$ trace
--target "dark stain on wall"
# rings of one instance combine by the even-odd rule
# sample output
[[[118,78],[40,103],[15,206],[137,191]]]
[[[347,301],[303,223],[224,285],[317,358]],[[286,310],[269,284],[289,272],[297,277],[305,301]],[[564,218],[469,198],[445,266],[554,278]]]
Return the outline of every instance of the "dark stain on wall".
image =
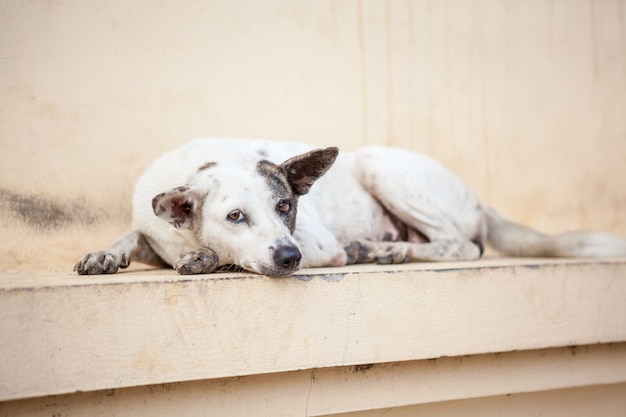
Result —
[[[9,216],[14,219],[22,222],[30,227],[40,229],[56,229],[73,224],[82,224],[87,225],[92,224],[98,220],[99,216],[91,210],[85,203],[78,200],[73,200],[57,199],[35,194],[21,194],[5,188],[0,188],[0,216]]]

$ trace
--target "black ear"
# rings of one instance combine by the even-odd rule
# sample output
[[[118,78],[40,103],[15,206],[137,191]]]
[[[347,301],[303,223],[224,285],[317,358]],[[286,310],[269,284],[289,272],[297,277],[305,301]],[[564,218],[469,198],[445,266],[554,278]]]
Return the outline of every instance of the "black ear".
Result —
[[[338,154],[338,147],[330,147],[325,149],[320,149],[296,156],[284,162],[281,166],[286,174],[289,183],[294,193],[298,195],[303,195],[308,193],[314,182],[327,172],[334,162]]]
[[[167,221],[178,229],[193,229],[196,215],[202,204],[202,199],[200,195],[192,191],[187,187],[177,187],[165,193],[160,194],[154,197],[152,201],[152,205],[155,215]]]

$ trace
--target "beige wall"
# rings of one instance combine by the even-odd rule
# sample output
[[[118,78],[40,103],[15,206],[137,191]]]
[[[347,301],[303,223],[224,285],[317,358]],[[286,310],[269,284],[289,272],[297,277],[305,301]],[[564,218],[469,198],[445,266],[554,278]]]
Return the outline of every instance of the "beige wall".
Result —
[[[349,149],[369,142],[403,146],[434,156],[460,174],[482,199],[508,215],[548,232],[574,228],[596,228],[626,234],[626,168],[626,4],[621,1],[368,1],[189,1],[183,2],[115,1],[104,4],[85,1],[60,0],[51,2],[5,1],[0,6],[0,226],[9,234],[0,245],[0,269],[41,267],[67,269],[78,253],[103,245],[128,226],[130,185],[145,166],[159,154],[194,136],[249,136],[299,140]]]

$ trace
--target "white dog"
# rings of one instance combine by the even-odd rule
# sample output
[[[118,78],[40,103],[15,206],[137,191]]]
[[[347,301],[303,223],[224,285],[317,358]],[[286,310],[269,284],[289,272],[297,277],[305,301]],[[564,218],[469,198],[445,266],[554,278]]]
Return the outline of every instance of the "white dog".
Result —
[[[421,261],[457,261],[479,259],[485,242],[503,254],[513,256],[551,256],[574,257],[626,255],[626,239],[593,232],[574,232],[553,236],[544,235],[507,220],[481,203],[462,181],[437,162],[416,153],[385,147],[369,147],[337,157],[337,148],[315,149],[308,145],[270,141],[219,139],[198,139],[162,156],[138,179],[133,200],[133,230],[125,234],[106,250],[84,255],[74,268],[80,274],[114,273],[134,260],[155,265],[170,264],[181,274],[210,273],[219,267],[234,266],[273,277],[289,275],[301,267],[340,266],[362,262],[394,263]]]

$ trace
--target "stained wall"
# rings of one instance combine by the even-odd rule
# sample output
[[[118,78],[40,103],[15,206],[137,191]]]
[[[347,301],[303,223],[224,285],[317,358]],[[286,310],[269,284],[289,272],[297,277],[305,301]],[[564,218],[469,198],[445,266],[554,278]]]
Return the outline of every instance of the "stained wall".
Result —
[[[343,151],[373,143],[405,147],[437,158],[459,174],[487,204],[493,205],[508,216],[548,232],[594,228],[626,235],[626,168],[626,3],[619,1],[385,1],[381,0],[321,1],[204,1],[166,2],[144,0],[97,3],[74,0],[35,2],[10,0],[0,3],[0,225],[6,234],[0,245],[0,270],[37,268],[66,270],[80,253],[101,247],[129,226],[131,185],[142,170],[161,153],[197,136],[259,137],[305,141],[320,145],[339,145]]]

